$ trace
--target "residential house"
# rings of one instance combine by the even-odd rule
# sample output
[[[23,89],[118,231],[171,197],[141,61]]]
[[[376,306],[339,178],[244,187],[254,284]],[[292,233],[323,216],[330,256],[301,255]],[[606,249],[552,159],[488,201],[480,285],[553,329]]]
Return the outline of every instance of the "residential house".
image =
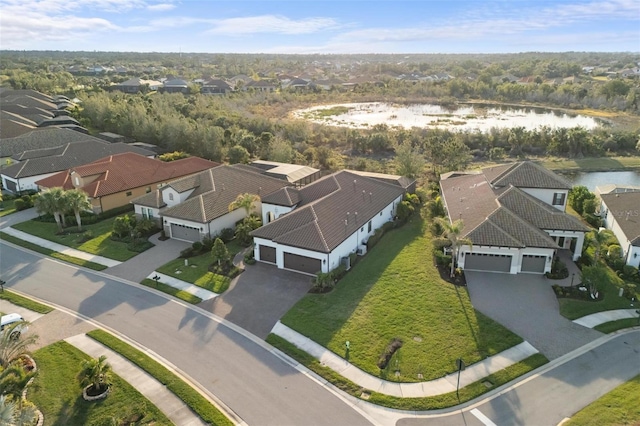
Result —
[[[285,187],[262,198],[263,226],[253,232],[255,258],[259,261],[274,264],[279,268],[309,274],[331,271],[347,260],[352,253],[366,254],[366,244],[370,236],[386,223],[394,219],[397,207],[407,189],[380,180],[358,175],[348,171],[340,171],[322,178],[301,188]]]
[[[272,82],[268,80],[257,80],[259,81],[252,80],[244,85],[241,90],[249,90],[249,89],[257,91],[268,92],[274,92],[277,88],[277,83]]]
[[[56,187],[61,187],[65,189],[80,189],[88,195],[94,213],[98,213],[129,204],[131,200],[154,190],[176,179],[194,174],[219,165],[219,164],[197,157],[190,157],[170,162],[165,162],[131,152],[112,155],[84,165],[74,167],[35,182],[40,190]]]
[[[229,205],[241,194],[248,193],[263,197],[289,185],[286,181],[263,175],[237,166],[221,165],[191,176],[176,180],[150,193],[133,200],[135,211],[138,216],[156,218],[161,224],[168,237],[191,242],[200,241],[206,237],[214,237],[226,228],[235,228],[235,224],[246,216],[246,211],[241,208],[229,212]],[[261,215],[261,202],[257,202],[253,211]]]
[[[4,138],[0,140],[0,157],[1,167],[15,163],[14,157],[26,151],[31,151],[49,148],[54,148],[62,146],[69,143],[94,140],[95,141],[101,141],[94,137],[70,130],[57,127],[50,127],[46,128],[36,128],[27,133],[11,138]]]
[[[174,93],[181,93],[185,94],[188,93],[188,84],[185,80],[181,79],[174,78],[169,80],[164,81],[163,86],[159,88],[159,92]]]
[[[111,85],[109,88],[111,90],[117,90],[126,93],[137,93],[141,91],[146,88],[149,90],[156,91],[164,85],[161,82],[153,80],[146,80],[139,78],[133,78],[123,82]]]
[[[96,138],[86,140],[66,143],[62,145],[49,148],[45,148],[22,152],[11,157],[14,163],[2,169],[0,175],[4,189],[13,193],[18,193],[29,190],[38,190],[36,182],[61,171],[80,166],[110,155],[128,152],[132,152],[151,157],[155,156],[154,152],[121,143],[109,143]]]
[[[202,94],[224,94],[234,91],[231,85],[225,81],[221,79],[209,79],[202,84],[201,91]]]
[[[322,174],[320,170],[308,166],[284,163],[260,160],[256,160],[251,163],[251,167],[252,167],[262,174],[287,181],[292,185],[298,187],[308,184],[320,178]]]
[[[463,245],[459,251],[457,265],[463,269],[517,274],[522,272],[542,274],[551,270],[552,260],[559,250],[569,250],[574,261],[580,257],[584,241],[584,235],[590,228],[574,217],[565,213],[568,192],[571,187],[565,180],[536,163],[528,162],[518,162],[484,169],[477,173],[454,172],[442,175],[440,183],[443,202],[450,221],[462,220],[464,224],[463,237],[469,238],[474,246]]]
[[[631,191],[627,192],[614,192],[600,195],[601,199],[600,214],[606,228],[611,230],[619,241],[626,264],[637,268],[640,267],[640,191]]]

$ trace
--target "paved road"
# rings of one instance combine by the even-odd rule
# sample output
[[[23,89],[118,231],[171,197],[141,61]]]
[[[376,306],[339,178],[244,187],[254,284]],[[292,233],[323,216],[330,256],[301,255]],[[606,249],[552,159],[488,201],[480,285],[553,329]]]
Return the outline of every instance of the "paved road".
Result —
[[[257,342],[212,319],[203,311],[168,299],[159,294],[123,283],[104,274],[79,269],[0,243],[0,269],[7,286],[70,309],[120,332],[172,363],[231,408],[249,425],[364,425],[370,423],[342,400],[271,353]]]
[[[516,333],[550,359],[555,359],[580,347],[602,336],[600,332],[577,324],[560,315],[557,300],[551,287],[551,283],[542,275],[522,274],[516,275],[470,271],[465,273],[470,296],[473,307]]]
[[[579,356],[539,375],[516,385],[506,392],[502,392],[490,400],[454,413],[426,418],[402,419],[397,422],[397,426],[445,426],[454,425],[479,426],[492,424],[481,422],[475,413],[487,418],[497,426],[519,425],[552,426],[569,417],[596,399],[640,373],[640,329],[615,337],[611,340],[586,352]]]

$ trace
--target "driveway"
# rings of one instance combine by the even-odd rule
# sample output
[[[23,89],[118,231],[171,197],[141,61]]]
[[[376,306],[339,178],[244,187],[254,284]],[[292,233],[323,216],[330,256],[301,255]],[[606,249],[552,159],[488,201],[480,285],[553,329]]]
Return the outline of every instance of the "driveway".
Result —
[[[301,298],[307,293],[312,286],[312,277],[288,271],[281,270],[272,265],[258,262],[253,265],[246,265],[245,270],[232,283],[229,289],[219,297],[202,302],[198,306],[212,313],[228,320],[263,339],[267,336],[278,320]]]
[[[560,315],[557,300],[549,283],[542,275],[524,274],[515,275],[472,271],[466,271],[465,274],[472,303],[475,308],[517,334],[530,343],[550,360],[557,358],[578,348],[602,336],[600,332],[578,325]]]
[[[38,214],[35,208],[30,208],[25,210],[20,211],[1,217],[0,218],[0,229],[3,228],[9,227],[22,222],[36,218]]]

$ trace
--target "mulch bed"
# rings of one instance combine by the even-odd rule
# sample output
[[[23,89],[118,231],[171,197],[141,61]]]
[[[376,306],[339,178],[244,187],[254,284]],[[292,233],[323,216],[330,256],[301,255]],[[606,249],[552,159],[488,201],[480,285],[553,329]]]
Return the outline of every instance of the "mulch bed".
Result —
[[[465,276],[463,272],[460,274],[450,278],[450,267],[446,266],[438,265],[436,263],[436,267],[440,275],[441,279],[457,286],[465,286],[467,285]]]

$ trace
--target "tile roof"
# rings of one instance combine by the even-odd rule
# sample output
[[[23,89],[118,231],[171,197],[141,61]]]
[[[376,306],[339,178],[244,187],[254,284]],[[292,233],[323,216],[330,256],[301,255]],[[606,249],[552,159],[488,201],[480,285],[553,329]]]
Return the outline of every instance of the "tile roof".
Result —
[[[27,133],[32,131],[36,129],[35,123],[29,124],[23,120],[16,120],[9,118],[4,118],[4,117],[0,119],[0,156],[2,156],[1,149],[2,144],[2,140],[19,136]]]
[[[475,245],[482,245],[504,247],[523,247],[527,246],[551,248],[557,248],[556,244],[544,230],[557,230],[588,231],[588,227],[575,218],[539,200],[513,185],[503,186],[491,186],[490,180],[496,182],[508,177],[519,163],[486,169],[480,174],[453,174],[441,179],[442,197],[451,222],[461,218],[465,225],[464,236],[469,237]],[[527,188],[533,187],[530,181],[523,186]],[[546,181],[546,172],[539,175],[544,177]],[[525,174],[530,172],[519,170]]]
[[[252,236],[268,239],[278,243],[325,253],[329,253],[359,228],[364,226],[388,205],[403,194],[404,190],[398,186],[370,178],[359,176],[346,171],[340,171],[312,183],[298,190],[301,200],[299,208],[254,231]]]
[[[640,246],[640,192],[627,192],[623,193],[602,194],[601,199],[609,211],[615,218],[619,226],[632,245],[636,246]]]
[[[402,188],[406,189],[410,186],[416,182],[415,180],[404,176],[389,174],[371,172],[352,170],[347,170],[350,172],[362,176],[374,178],[389,182],[397,185],[402,187]]]
[[[45,148],[58,147],[71,143],[83,141],[93,141],[105,144],[103,140],[69,129],[53,128],[40,129],[12,138],[4,139],[0,140],[0,157],[8,157],[23,153],[23,152],[37,150]]]
[[[262,201],[269,204],[291,207],[297,205],[300,201],[300,194],[298,189],[290,187],[285,187],[273,193],[263,197]]]
[[[141,148],[133,147],[123,143],[108,143],[98,140],[90,140],[72,143],[68,143],[60,147],[42,150],[38,152],[30,152],[31,157],[24,161],[7,167],[2,170],[2,174],[14,178],[21,178],[45,174],[58,172],[82,165],[110,155],[127,152],[132,152],[147,156],[153,156],[155,153]],[[44,153],[52,155],[40,156],[40,154]],[[68,131],[74,133],[82,134],[78,132]]]
[[[35,183],[45,188],[58,187],[70,189],[75,187],[72,181],[72,172],[84,178],[89,177],[95,177],[95,179],[80,188],[91,197],[95,198],[149,185],[165,182],[214,167],[220,164],[197,157],[190,157],[170,162],[165,162],[134,153],[128,152],[106,157],[85,165],[80,166],[61,172],[40,180]]]
[[[492,186],[497,187],[503,187],[511,185],[518,187],[556,189],[571,189],[572,186],[564,179],[543,167],[535,163],[527,161],[501,166],[483,169],[483,172]]]
[[[198,174],[177,180],[167,185],[179,192],[195,189],[185,201],[177,205],[166,208],[162,213],[163,216],[177,218],[202,223],[207,223],[218,217],[228,214],[228,207],[240,194],[247,193],[263,196],[270,194],[289,184],[282,180],[247,171],[233,166],[221,165]],[[145,198],[141,201],[149,202],[154,200]]]

